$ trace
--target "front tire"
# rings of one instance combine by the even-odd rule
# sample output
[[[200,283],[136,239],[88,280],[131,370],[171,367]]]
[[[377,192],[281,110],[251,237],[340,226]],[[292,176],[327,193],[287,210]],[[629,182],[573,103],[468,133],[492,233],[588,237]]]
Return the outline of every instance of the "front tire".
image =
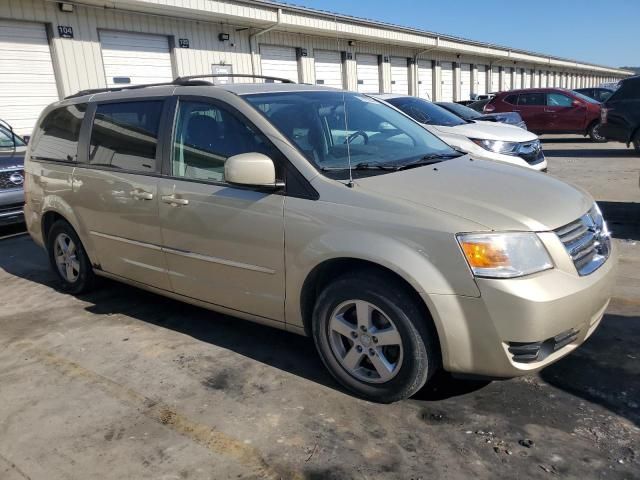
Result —
[[[422,388],[437,368],[439,361],[433,330],[428,326],[431,318],[426,318],[425,310],[411,294],[391,279],[378,275],[377,270],[344,275],[326,287],[318,297],[313,314],[313,335],[316,346],[325,365],[337,381],[350,391],[362,397],[375,402],[388,403],[408,398]]]
[[[95,276],[90,261],[78,236],[70,224],[63,220],[58,220],[52,226],[47,237],[47,249],[51,266],[59,281],[61,290],[75,295],[89,291],[93,287]]]
[[[606,137],[605,137],[600,134],[600,130],[601,124],[600,122],[595,122],[589,127],[588,134],[591,140],[595,143],[606,143],[607,141]]]

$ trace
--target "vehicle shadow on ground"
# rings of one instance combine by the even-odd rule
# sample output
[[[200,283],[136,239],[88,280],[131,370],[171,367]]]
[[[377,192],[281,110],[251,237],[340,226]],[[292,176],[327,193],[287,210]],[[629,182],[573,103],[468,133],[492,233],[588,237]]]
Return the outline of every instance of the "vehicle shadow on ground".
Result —
[[[558,143],[562,144],[573,143],[592,143],[591,139],[587,137],[570,137],[560,138],[548,137],[540,136],[540,142],[544,144],[547,143]]]
[[[563,158],[605,158],[624,158],[637,156],[637,154],[633,148],[625,149],[618,147],[622,144],[616,144],[619,146],[605,149],[543,149],[545,156],[552,158],[556,157]]]
[[[587,342],[570,355],[541,371],[540,376],[544,381],[577,397],[601,406],[618,415],[627,418],[636,425],[640,425],[640,316],[628,316],[607,314],[604,318],[600,327]]]
[[[634,202],[623,202],[597,201],[609,228],[614,238],[633,240],[640,240],[640,203]]]

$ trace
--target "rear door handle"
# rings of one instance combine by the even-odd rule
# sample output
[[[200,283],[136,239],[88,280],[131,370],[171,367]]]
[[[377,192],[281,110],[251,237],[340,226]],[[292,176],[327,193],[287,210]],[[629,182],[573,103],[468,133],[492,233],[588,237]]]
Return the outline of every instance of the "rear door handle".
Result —
[[[132,197],[138,200],[151,200],[153,199],[153,195],[152,193],[140,190],[134,190],[130,193]]]
[[[165,195],[161,197],[161,200],[165,203],[167,203],[173,205],[186,205],[190,204],[188,199],[178,198],[173,194],[171,195]]]

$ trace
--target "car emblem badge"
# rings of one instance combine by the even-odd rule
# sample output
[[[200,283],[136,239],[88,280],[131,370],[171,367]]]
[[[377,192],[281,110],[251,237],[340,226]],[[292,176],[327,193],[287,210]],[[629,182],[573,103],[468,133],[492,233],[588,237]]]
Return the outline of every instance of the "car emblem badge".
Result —
[[[11,182],[15,185],[22,185],[24,182],[24,176],[19,173],[14,173],[10,175],[9,180]]]

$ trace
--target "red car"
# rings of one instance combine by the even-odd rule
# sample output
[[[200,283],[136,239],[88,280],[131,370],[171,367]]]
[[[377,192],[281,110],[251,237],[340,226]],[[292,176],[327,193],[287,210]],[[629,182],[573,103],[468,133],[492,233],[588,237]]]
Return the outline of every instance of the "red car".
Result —
[[[603,142],[607,140],[599,133],[600,121],[600,102],[574,91],[558,88],[531,88],[498,93],[484,108],[484,112],[488,113],[509,112],[518,112],[525,122],[529,130],[537,134],[552,133],[567,133],[589,135],[593,142]]]

